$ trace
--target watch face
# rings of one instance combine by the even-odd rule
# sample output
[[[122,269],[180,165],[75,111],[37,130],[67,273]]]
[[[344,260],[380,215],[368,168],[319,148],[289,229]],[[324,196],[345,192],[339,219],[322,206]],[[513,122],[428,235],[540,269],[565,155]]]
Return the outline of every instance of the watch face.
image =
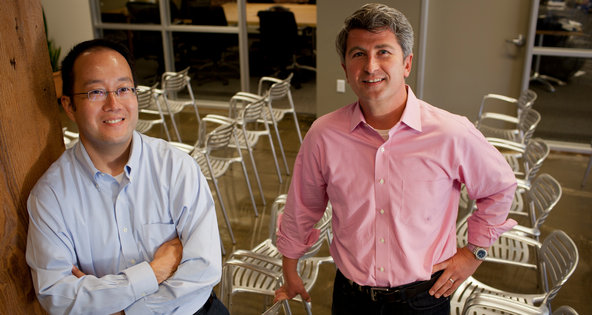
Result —
[[[487,251],[483,249],[480,249],[475,252],[477,253],[475,253],[478,259],[484,259],[487,255]]]

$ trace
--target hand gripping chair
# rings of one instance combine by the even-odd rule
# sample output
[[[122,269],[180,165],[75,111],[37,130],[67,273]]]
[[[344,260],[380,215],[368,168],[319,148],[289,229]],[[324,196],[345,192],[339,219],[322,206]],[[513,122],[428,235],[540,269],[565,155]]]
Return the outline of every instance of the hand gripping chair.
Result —
[[[538,270],[543,284],[543,292],[526,294],[504,291],[487,285],[471,277],[464,281],[451,297],[451,314],[473,314],[467,310],[474,305],[478,304],[479,298],[484,298],[490,301],[500,300],[499,305],[512,304],[530,312],[525,311],[519,314],[550,314],[550,303],[560,289],[574,272],[577,266],[579,257],[576,245],[564,231],[556,230],[546,237],[542,244],[530,238],[511,233],[505,233],[499,238],[509,238],[516,242],[533,247],[538,254],[538,262],[533,264],[525,264],[504,260],[500,260],[495,262],[510,264],[517,266]],[[505,314],[503,313],[490,313],[494,314]]]
[[[532,136],[537,126],[541,119],[541,116],[535,109],[529,108],[521,112],[519,116],[515,117],[503,114],[495,113],[486,113],[487,115],[483,114],[480,119],[476,123],[476,127],[482,132],[485,137],[490,137],[499,138],[519,143],[526,144]],[[514,125],[514,128],[506,128],[506,124]]]
[[[529,89],[525,89],[520,95],[518,99],[502,95],[496,94],[488,94],[483,97],[480,107],[478,117],[478,121],[487,116],[494,114],[494,112],[489,112],[485,111],[486,107],[490,107],[493,100],[494,101],[503,102],[512,104],[516,106],[516,113],[515,117],[519,117],[522,112],[527,109],[532,107],[537,98],[537,94],[533,91]],[[489,106],[486,104],[490,104]]]
[[[231,310],[233,294],[240,292],[247,292],[261,294],[272,298],[277,290],[283,283],[282,266],[282,257],[275,245],[275,232],[277,228],[277,219],[285,204],[286,195],[279,195],[274,202],[270,219],[270,237],[251,250],[238,250],[230,254],[229,258],[224,265],[221,286],[221,297],[224,304]],[[306,290],[310,291],[314,285],[318,276],[320,263],[333,262],[332,257],[317,257],[316,255],[324,242],[329,243],[332,237],[331,232],[331,206],[328,205],[322,218],[315,226],[319,231],[319,237],[306,254],[301,257],[298,263],[298,271],[303,281]],[[302,302],[307,313],[311,314],[311,303],[304,302],[299,296],[294,299]],[[289,313],[289,304],[285,303],[287,308]]]
[[[197,124],[200,124],[200,118],[196,102],[190,82],[191,80],[188,74],[190,68],[188,67],[183,70],[178,72],[167,72],[163,73],[161,78],[162,94],[166,107],[165,107],[164,111],[169,114],[177,137],[178,142],[182,142],[175,120],[174,115],[182,111],[187,106],[192,106],[195,112]],[[187,91],[189,98],[178,98],[178,92]]]
[[[289,175],[290,173],[281,139],[279,133],[278,124],[288,112],[292,114],[300,143],[302,143],[302,137],[290,89],[290,83],[293,77],[293,72],[288,77],[283,80],[271,77],[262,77],[259,81],[257,94],[245,92],[239,92],[238,95],[246,96],[251,98],[264,97],[268,106],[268,110],[264,112],[265,118],[258,121],[267,123],[273,125],[286,169],[286,173]],[[287,97],[288,107],[280,107],[272,105],[274,100],[279,100]]]
[[[152,119],[138,119],[136,130],[141,133],[144,133],[150,130],[154,125],[161,124],[166,134],[168,141],[172,141],[171,140],[167,125],[165,121],[158,97],[158,93],[151,88],[146,86],[138,86],[137,89],[138,109],[140,114],[147,114],[143,116],[155,116],[156,113],[158,116]],[[157,112],[153,111],[156,107]]]

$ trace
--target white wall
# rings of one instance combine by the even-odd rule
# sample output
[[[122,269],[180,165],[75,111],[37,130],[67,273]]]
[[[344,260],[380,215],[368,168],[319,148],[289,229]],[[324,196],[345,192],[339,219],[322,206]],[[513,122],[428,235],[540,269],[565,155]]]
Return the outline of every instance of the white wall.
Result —
[[[42,5],[46,16],[48,32],[48,38],[54,40],[55,44],[61,48],[60,63],[63,58],[74,45],[82,41],[94,38],[91,21],[91,17],[89,1],[85,0],[41,0]]]

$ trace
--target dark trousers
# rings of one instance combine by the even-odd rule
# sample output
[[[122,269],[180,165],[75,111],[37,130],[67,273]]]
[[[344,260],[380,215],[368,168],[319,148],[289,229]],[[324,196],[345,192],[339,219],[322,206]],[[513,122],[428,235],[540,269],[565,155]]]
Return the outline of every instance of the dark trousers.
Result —
[[[229,311],[227,309],[222,303],[216,296],[214,292],[212,291],[210,298],[208,299],[202,308],[197,311],[194,315],[229,315]]]
[[[367,293],[359,290],[346,279],[338,269],[334,283],[332,309],[332,315],[365,314],[383,315],[390,314],[421,314],[446,315],[450,314],[450,299],[444,297],[436,298],[428,294],[429,288],[412,297],[407,298],[400,301],[393,302],[389,301],[373,301]]]

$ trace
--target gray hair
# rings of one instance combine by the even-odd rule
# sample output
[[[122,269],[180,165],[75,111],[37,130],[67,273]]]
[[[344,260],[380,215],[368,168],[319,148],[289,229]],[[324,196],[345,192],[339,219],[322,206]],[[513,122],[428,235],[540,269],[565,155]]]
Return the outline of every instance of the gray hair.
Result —
[[[336,40],[336,48],[343,64],[345,58],[348,34],[351,29],[362,29],[373,32],[377,32],[386,29],[392,31],[395,35],[402,49],[404,58],[411,54],[413,49],[413,29],[406,17],[399,11],[384,4],[372,3],[364,5],[344,20],[344,24]]]

